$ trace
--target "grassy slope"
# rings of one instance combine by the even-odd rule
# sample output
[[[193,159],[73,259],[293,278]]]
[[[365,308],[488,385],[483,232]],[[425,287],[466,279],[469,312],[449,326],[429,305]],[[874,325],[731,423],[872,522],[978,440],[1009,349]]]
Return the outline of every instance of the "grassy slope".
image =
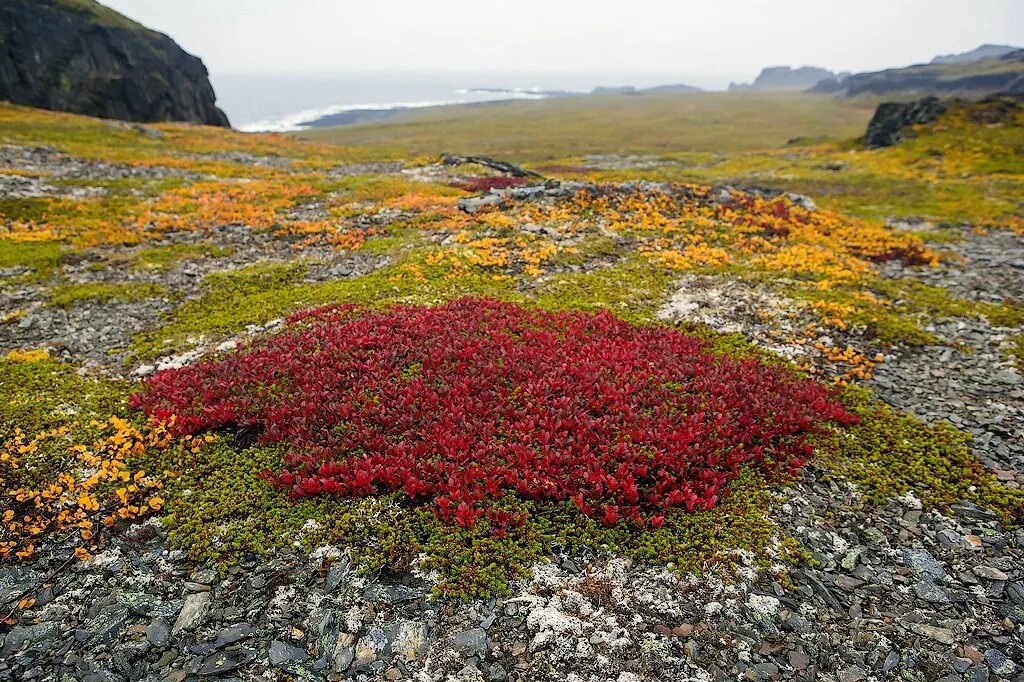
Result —
[[[870,101],[845,102],[831,98],[790,93],[703,93],[593,96],[556,100],[518,102],[441,108],[405,113],[384,123],[321,129],[304,134],[313,139],[363,147],[402,148],[415,155],[445,152],[490,154],[523,162],[534,162],[593,153],[662,153],[676,151],[736,151],[785,145],[792,137],[842,139],[862,134],[874,108]]]

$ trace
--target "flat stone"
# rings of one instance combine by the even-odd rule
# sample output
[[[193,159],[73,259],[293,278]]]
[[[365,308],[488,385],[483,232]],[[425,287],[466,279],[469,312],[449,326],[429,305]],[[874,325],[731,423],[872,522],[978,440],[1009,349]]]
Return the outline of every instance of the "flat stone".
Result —
[[[692,624],[685,623],[677,625],[671,630],[671,634],[680,638],[687,638],[692,634],[695,628]]]
[[[273,666],[278,667],[290,662],[308,660],[309,656],[305,650],[301,648],[293,646],[279,640],[274,640],[268,649],[268,659]]]
[[[836,577],[834,582],[837,586],[846,591],[852,591],[864,585],[864,581],[858,579],[853,577],[841,574]]]
[[[486,653],[488,645],[488,640],[487,633],[481,628],[474,628],[458,633],[455,637],[453,641],[454,648],[465,656],[481,656]]]
[[[955,633],[950,629],[932,626],[920,623],[912,623],[909,628],[918,634],[923,635],[947,645],[952,644],[956,641]]]
[[[988,649],[984,654],[984,658],[986,663],[993,673],[1004,677],[1008,677],[1016,672],[1018,666],[1003,652],[997,649]]]
[[[932,603],[948,603],[950,600],[948,592],[928,579],[924,579],[914,584],[913,589],[915,593],[919,598]]]
[[[218,634],[214,644],[218,649],[248,638],[253,636],[256,632],[255,628],[251,625],[247,623],[238,623],[222,630]]]
[[[946,574],[945,570],[941,564],[925,549],[906,549],[903,556],[905,565],[911,568],[918,576],[925,576],[934,580],[945,578]]]
[[[401,657],[408,661],[421,660],[427,651],[427,641],[428,627],[426,623],[404,620],[396,624],[392,645],[392,651],[395,656]]]
[[[1009,577],[1006,573],[999,569],[994,567],[983,565],[979,565],[972,569],[974,574],[984,579],[996,581],[1006,581]]]
[[[249,664],[258,656],[252,649],[241,648],[225,652],[215,652],[206,658],[197,672],[198,676],[217,676]]]
[[[840,671],[838,675],[840,682],[861,682],[867,678],[866,672],[861,668],[857,666],[853,666]]]
[[[147,639],[153,647],[162,648],[166,646],[170,636],[170,630],[167,623],[163,619],[157,618],[152,621],[146,628],[146,635]]]
[[[212,602],[212,595],[209,591],[189,594],[185,599],[181,610],[172,628],[172,634],[193,629],[202,623],[208,615]]]
[[[791,666],[798,670],[803,670],[807,668],[810,662],[810,658],[806,653],[799,651],[793,651],[789,653],[788,659]]]

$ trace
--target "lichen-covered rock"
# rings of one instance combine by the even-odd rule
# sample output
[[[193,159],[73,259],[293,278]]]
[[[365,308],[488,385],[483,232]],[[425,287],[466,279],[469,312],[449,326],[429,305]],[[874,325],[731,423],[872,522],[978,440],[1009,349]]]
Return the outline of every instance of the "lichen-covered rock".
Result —
[[[218,107],[203,61],[181,49],[170,37],[146,28],[90,0],[5,0],[0,6],[0,99],[30,106],[114,119],[143,122],[176,121],[229,127],[227,117]]]

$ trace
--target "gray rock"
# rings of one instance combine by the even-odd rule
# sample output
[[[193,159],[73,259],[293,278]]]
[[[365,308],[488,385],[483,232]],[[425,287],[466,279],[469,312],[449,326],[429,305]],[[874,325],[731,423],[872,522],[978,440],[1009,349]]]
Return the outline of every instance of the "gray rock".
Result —
[[[185,599],[181,610],[172,628],[172,634],[176,634],[182,631],[192,630],[199,625],[206,619],[212,604],[212,595],[209,591],[189,594]]]
[[[62,3],[41,3],[34,0],[6,0],[0,8],[0,42],[6,46],[0,65],[0,98],[20,104],[125,121],[181,121],[221,126],[229,126],[227,117],[216,105],[216,97],[202,61],[185,51],[166,35],[148,30],[113,12],[97,13]],[[148,137],[161,134],[155,129],[140,125],[126,128]]]
[[[1007,580],[1009,576],[1003,571],[997,568],[985,565],[980,565],[973,568],[973,573],[978,576],[985,579],[995,581],[1003,581]]]
[[[791,651],[788,656],[789,664],[794,668],[798,670],[805,670],[810,663],[810,657],[805,653],[801,651]]]
[[[157,648],[162,648],[166,646],[170,636],[170,631],[167,622],[160,618],[156,618],[146,627],[146,636],[151,645]]]
[[[428,628],[427,623],[403,620],[395,626],[392,644],[392,651],[396,657],[400,657],[410,661],[422,659],[426,653],[428,644],[427,640]]]
[[[923,579],[914,584],[913,588],[915,593],[919,598],[932,603],[948,603],[950,599],[948,592],[943,588],[935,584],[929,579]]]
[[[925,576],[934,580],[942,579],[946,577],[946,573],[943,567],[934,557],[931,553],[924,549],[905,549],[903,555],[905,564],[912,569],[920,576]]]
[[[391,643],[386,633],[379,628],[371,627],[366,632],[356,643],[354,651],[354,659],[351,666],[355,670],[362,670],[368,668],[376,661],[388,655]]]
[[[910,629],[918,633],[947,645],[952,644],[956,641],[955,633],[950,629],[932,626],[920,623],[911,623]]]
[[[0,658],[6,658],[14,653],[27,649],[39,653],[49,648],[53,641],[58,638],[60,629],[58,624],[54,622],[43,622],[27,626],[18,626],[11,630],[4,639],[3,646],[0,650]]]
[[[249,664],[256,659],[257,653],[251,649],[242,648],[224,652],[215,652],[206,658],[197,672],[198,676],[218,676]]]
[[[861,682],[867,678],[867,673],[861,668],[857,666],[853,666],[840,671],[838,675],[840,682]]]
[[[289,662],[309,660],[309,656],[305,650],[301,648],[293,646],[279,640],[274,640],[271,644],[268,650],[268,659],[273,666],[280,667]]]
[[[458,633],[453,640],[453,645],[455,649],[467,657],[474,656],[482,656],[486,653],[488,646],[488,637],[486,631],[478,627]]]
[[[984,652],[984,658],[986,663],[993,673],[1004,677],[1008,677],[1014,674],[1018,667],[1006,654],[997,649],[990,649]]]

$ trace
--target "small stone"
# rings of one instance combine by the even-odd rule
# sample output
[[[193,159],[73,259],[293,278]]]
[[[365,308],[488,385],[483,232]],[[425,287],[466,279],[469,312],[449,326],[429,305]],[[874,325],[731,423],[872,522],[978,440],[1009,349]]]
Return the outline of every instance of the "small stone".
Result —
[[[839,678],[840,682],[861,682],[867,678],[866,672],[858,666],[852,666],[839,672]]]
[[[304,649],[287,644],[279,640],[274,640],[271,644],[268,650],[268,658],[271,664],[276,667],[280,667],[286,663],[293,661],[307,660],[309,656]]]
[[[983,565],[979,565],[972,569],[974,574],[984,579],[996,581],[1006,581],[1009,577],[1005,572],[994,567]]]
[[[428,627],[426,623],[411,621],[402,621],[396,626],[392,646],[393,653],[409,661],[419,660],[426,654]]]
[[[927,550],[921,549],[906,549],[904,552],[904,563],[913,570],[920,576],[924,576],[936,580],[947,577],[943,567]]]
[[[153,647],[162,648],[167,645],[170,635],[170,630],[166,622],[159,618],[153,620],[146,628],[146,636],[149,642]]]
[[[984,654],[984,658],[986,663],[992,672],[1003,677],[1008,677],[1014,674],[1018,666],[1001,651],[997,649],[988,649]]]
[[[951,661],[951,666],[957,673],[962,674],[968,670],[974,663],[969,658],[953,657]]]
[[[481,628],[475,628],[461,632],[455,636],[453,643],[454,648],[465,656],[481,656],[486,653],[488,644],[488,638],[486,632]]]
[[[257,656],[255,651],[243,648],[225,652],[215,652],[206,658],[197,673],[200,676],[217,676],[251,663]]]
[[[680,638],[688,638],[693,632],[695,628],[692,624],[683,623],[675,626],[671,631],[671,634]]]
[[[181,610],[172,628],[172,635],[181,631],[193,629],[204,621],[210,609],[212,602],[212,596],[210,592],[190,593],[185,599]]]
[[[216,648],[221,648],[253,636],[256,632],[255,628],[247,623],[238,623],[222,630],[218,634],[214,644]]]
[[[507,679],[508,676],[506,670],[498,663],[491,664],[488,674],[488,679],[492,682],[502,682]]]
[[[931,580],[925,579],[914,584],[913,588],[915,593],[919,598],[929,602],[938,603],[947,603],[951,600],[946,590],[932,582]]]
[[[798,670],[803,670],[807,668],[810,662],[810,658],[806,653],[799,651],[791,651],[789,655],[788,659],[791,666]]]
[[[937,627],[919,623],[912,623],[909,628],[917,633],[948,645],[955,643],[955,634],[951,629]]]
[[[864,581],[845,575],[838,575],[835,579],[835,584],[842,589],[848,591],[852,591],[865,584]]]

